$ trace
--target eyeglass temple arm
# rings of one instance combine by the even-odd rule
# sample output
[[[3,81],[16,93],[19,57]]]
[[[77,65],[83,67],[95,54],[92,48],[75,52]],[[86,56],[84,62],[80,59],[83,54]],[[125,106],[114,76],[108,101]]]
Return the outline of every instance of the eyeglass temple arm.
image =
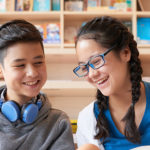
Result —
[[[108,49],[104,54],[104,56],[108,53],[113,49],[115,48],[117,44],[115,44],[115,45]]]

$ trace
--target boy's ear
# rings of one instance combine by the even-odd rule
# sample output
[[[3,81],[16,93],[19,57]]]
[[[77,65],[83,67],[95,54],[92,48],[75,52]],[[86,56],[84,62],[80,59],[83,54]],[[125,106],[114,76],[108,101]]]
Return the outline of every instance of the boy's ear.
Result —
[[[2,67],[0,63],[0,79],[3,79]]]

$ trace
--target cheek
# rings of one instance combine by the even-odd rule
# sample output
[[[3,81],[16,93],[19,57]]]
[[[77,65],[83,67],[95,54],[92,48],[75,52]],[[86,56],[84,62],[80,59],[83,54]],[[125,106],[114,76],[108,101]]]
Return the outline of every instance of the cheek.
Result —
[[[92,78],[89,78],[89,76],[86,76],[85,79],[87,81],[91,84],[93,84],[93,82]]]
[[[40,73],[45,80],[47,79],[47,72],[46,65],[44,66],[40,69]]]

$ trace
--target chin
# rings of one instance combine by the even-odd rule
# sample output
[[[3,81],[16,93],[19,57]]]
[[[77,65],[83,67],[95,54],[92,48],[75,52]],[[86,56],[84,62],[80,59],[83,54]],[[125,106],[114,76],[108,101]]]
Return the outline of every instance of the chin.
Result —
[[[38,92],[33,92],[35,93],[31,92],[33,93],[26,93],[25,96],[31,98],[35,97],[40,93]]]
[[[104,90],[99,89],[104,96],[110,96],[111,95],[110,91],[106,90],[108,89]]]

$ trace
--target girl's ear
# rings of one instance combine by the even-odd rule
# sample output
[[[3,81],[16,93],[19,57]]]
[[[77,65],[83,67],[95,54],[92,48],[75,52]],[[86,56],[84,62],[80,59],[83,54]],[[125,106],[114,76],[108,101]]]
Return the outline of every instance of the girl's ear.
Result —
[[[129,62],[131,57],[131,52],[129,48],[130,47],[127,47],[123,49],[120,54],[121,59],[126,62]]]

